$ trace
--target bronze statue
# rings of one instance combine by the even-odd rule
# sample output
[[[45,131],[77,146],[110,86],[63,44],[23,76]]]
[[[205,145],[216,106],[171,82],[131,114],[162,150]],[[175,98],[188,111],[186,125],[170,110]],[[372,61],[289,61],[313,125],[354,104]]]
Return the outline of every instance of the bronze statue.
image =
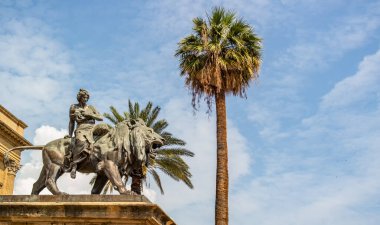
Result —
[[[147,126],[141,119],[120,122],[114,127],[109,127],[105,124],[99,124],[94,127],[94,151],[86,158],[78,163],[78,171],[84,173],[97,173],[97,178],[90,194],[100,194],[107,181],[110,180],[113,186],[117,189],[120,194],[133,194],[126,189],[121,179],[122,175],[130,175],[133,170],[140,169],[144,163],[147,163],[148,156],[154,149],[163,145],[164,139],[151,128]],[[72,138],[67,137],[54,140],[43,146],[24,146],[18,147],[8,150],[4,157],[5,162],[9,162],[8,155],[9,151],[31,149],[38,150],[42,150],[43,164],[44,164],[38,179],[33,185],[32,194],[37,195],[46,187],[53,195],[61,195],[66,193],[60,191],[57,185],[56,180],[66,171],[64,166],[65,154],[72,142]]]
[[[26,146],[16,147],[8,150],[4,156],[4,162],[6,166],[13,162],[8,157],[8,153],[15,150],[24,150],[29,149],[42,150],[43,167],[38,179],[33,185],[32,194],[37,195],[46,187],[52,194],[56,195],[67,194],[60,191],[57,185],[56,181],[63,173],[71,171],[71,177],[75,178],[77,170],[82,173],[97,173],[97,178],[90,194],[100,194],[109,179],[114,187],[121,194],[134,194],[126,190],[121,178],[123,175],[130,176],[136,176],[139,172],[144,164],[148,163],[148,155],[152,153],[154,148],[158,148],[163,145],[164,139],[151,128],[146,125],[142,119],[134,119],[128,120],[118,123],[115,127],[102,123],[95,125],[95,120],[102,120],[102,116],[97,112],[93,106],[87,105],[89,94],[86,90],[80,89],[77,96],[78,104],[71,105],[70,110],[69,136],[52,141],[45,145],[37,146]],[[74,133],[75,123],[76,128]]]
[[[77,95],[78,104],[74,104],[70,106],[69,117],[70,117],[69,126],[69,137],[72,137],[74,131],[75,123],[77,124],[75,131],[75,137],[74,146],[70,149],[72,150],[68,156],[69,160],[71,157],[71,178],[75,179],[76,175],[77,165],[78,163],[86,158],[86,154],[90,154],[93,150],[93,146],[94,142],[93,137],[93,129],[95,124],[95,120],[99,121],[103,121],[102,115],[99,114],[93,106],[86,104],[90,97],[89,92],[83,89],[80,89]]]

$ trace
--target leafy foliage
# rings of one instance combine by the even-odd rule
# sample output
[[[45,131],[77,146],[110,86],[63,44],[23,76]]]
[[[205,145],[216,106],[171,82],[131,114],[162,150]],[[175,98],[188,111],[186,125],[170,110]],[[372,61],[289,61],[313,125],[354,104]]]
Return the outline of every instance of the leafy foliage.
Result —
[[[216,6],[206,20],[199,17],[192,20],[194,24],[193,29],[194,33],[186,37],[180,41],[175,55],[179,58],[180,63],[181,75],[185,77],[185,83],[192,92],[193,99],[192,104],[195,109],[197,101],[204,95],[210,110],[213,97],[220,92],[229,93],[242,97],[246,97],[246,89],[249,85],[250,81],[258,77],[258,73],[261,62],[261,40],[254,32],[253,28],[243,20],[236,17],[233,12],[224,10],[225,9]]]
[[[243,20],[239,18],[231,11],[227,11],[220,7],[215,7],[210,15],[205,19],[198,17],[193,20],[193,33],[183,39],[178,43],[178,47],[175,54],[179,59],[181,72],[181,76],[185,77],[185,83],[192,93],[192,105],[195,110],[199,104],[200,99],[204,97],[210,113],[214,98],[216,105],[217,129],[217,162],[216,185],[215,212],[215,224],[228,224],[228,155],[226,121],[226,115],[225,94],[231,94],[235,96],[246,97],[246,90],[251,80],[257,79],[261,61],[261,40],[254,32],[253,28]],[[178,161],[174,163],[182,163]],[[169,162],[161,162],[164,164]]]

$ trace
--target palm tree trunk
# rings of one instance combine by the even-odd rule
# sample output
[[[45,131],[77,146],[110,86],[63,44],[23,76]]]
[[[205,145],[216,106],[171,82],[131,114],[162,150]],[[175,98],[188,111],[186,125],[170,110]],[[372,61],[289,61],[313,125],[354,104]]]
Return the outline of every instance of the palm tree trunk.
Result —
[[[137,176],[132,176],[131,191],[135,192],[137,194],[141,195],[142,191],[142,178]]]
[[[223,92],[215,94],[217,122],[217,159],[216,182],[216,191],[215,214],[215,225],[228,225],[228,193],[229,189],[228,166],[228,159],[227,136],[226,108],[225,97],[225,93]]]

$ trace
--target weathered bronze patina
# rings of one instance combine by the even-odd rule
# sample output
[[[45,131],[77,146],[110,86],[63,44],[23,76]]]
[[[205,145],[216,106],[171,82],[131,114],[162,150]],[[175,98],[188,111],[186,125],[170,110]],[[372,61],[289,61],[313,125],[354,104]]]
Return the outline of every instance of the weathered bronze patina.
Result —
[[[151,128],[146,125],[143,120],[139,119],[133,120],[126,120],[117,124],[115,128],[103,123],[95,125],[95,120],[102,120],[101,115],[96,111],[94,107],[86,105],[89,95],[87,91],[81,89],[78,94],[78,99],[79,103],[71,106],[70,111],[69,136],[52,141],[43,146],[23,146],[10,149],[8,153],[15,150],[24,150],[29,149],[42,150],[43,166],[39,178],[33,185],[32,194],[37,195],[46,187],[53,195],[61,195],[66,193],[60,191],[57,185],[56,181],[63,173],[71,171],[72,178],[75,178],[75,172],[77,171],[84,173],[97,173],[97,177],[91,193],[99,195],[108,179],[120,194],[131,194],[124,185],[121,178],[124,175],[129,176],[134,171],[141,171],[142,164],[147,163],[148,158],[147,155],[151,153],[153,149],[163,145],[164,139]],[[75,137],[71,137],[74,131],[75,122],[77,125],[75,132]],[[8,161],[6,153],[4,160],[7,164]]]
[[[95,120],[102,121],[103,119],[102,115],[98,113],[96,109],[92,105],[87,105],[87,101],[89,100],[90,96],[87,90],[80,89],[77,95],[78,104],[74,104],[70,106],[69,115],[70,119],[69,124],[69,137],[73,137],[74,128],[76,123],[75,140],[72,148],[69,148],[70,152],[67,159],[71,159],[71,178],[75,179],[76,175],[77,165],[78,163],[86,158],[87,154],[93,151],[93,146],[94,142],[93,135],[93,131],[95,123]],[[85,150],[87,153],[82,154]]]

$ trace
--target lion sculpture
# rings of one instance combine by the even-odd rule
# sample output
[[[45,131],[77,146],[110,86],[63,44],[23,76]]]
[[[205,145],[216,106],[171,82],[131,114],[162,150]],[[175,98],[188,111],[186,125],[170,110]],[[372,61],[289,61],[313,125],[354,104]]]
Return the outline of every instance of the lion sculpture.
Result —
[[[97,175],[91,194],[100,194],[108,179],[120,194],[134,194],[127,190],[123,183],[121,178],[123,174],[128,175],[134,170],[141,169],[142,165],[148,163],[148,155],[154,149],[163,145],[164,139],[151,128],[146,125],[142,119],[136,120],[127,120],[119,123],[114,127],[110,127],[105,124],[99,124],[94,127],[94,138],[95,142],[93,151],[89,153],[85,160],[81,161],[78,165],[78,171],[82,173],[96,173]],[[72,142],[71,138],[65,137],[50,142],[43,146],[23,146],[14,148],[9,150],[4,158],[6,165],[9,161],[7,155],[10,151],[31,149],[38,150],[42,150],[43,167],[38,179],[33,185],[32,194],[37,195],[46,187],[53,195],[60,195],[67,194],[59,190],[56,181],[62,174],[69,171],[65,162],[65,155],[69,153],[69,148]]]

